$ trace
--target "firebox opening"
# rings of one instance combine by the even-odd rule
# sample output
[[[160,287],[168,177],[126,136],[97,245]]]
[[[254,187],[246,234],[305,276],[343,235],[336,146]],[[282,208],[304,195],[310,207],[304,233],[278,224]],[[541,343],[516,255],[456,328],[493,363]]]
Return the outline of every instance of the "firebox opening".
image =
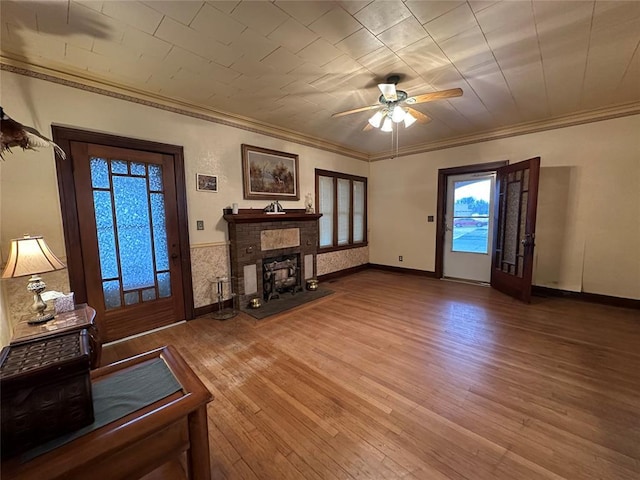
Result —
[[[267,302],[275,298],[279,298],[280,293],[289,292],[292,294],[302,290],[301,281],[301,271],[299,263],[299,254],[283,255],[278,257],[268,258],[263,260],[263,297]]]

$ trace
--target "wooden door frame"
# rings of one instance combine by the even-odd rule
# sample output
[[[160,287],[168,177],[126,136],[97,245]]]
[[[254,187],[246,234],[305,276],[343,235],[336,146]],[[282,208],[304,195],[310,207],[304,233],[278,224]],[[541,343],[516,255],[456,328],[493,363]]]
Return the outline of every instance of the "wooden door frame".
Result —
[[[500,161],[440,169],[438,171],[437,204],[436,229],[436,241],[435,278],[443,278],[444,261],[445,223],[446,203],[448,191],[447,184],[450,176],[494,171],[509,164],[509,160]]]
[[[192,283],[186,188],[183,147],[179,146],[112,135],[53,125],[52,130],[54,142],[65,151],[68,159],[62,160],[56,155],[56,166],[66,252],[70,287],[74,293],[76,303],[87,303],[87,297],[83,256],[80,238],[80,229],[71,153],[70,142],[81,142],[157,153],[172,156],[174,161],[176,186],[176,199],[178,219],[178,233],[180,248],[185,319],[193,319],[195,315]]]

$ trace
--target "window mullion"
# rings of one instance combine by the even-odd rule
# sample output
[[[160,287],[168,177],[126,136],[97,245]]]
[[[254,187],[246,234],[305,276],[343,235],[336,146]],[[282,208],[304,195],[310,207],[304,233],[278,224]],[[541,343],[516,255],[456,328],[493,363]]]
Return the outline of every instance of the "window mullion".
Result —
[[[333,233],[333,239],[332,246],[338,246],[338,231],[339,215],[338,192],[338,186],[337,177],[332,177],[333,185],[333,192],[334,196],[333,209],[333,220],[334,224]]]

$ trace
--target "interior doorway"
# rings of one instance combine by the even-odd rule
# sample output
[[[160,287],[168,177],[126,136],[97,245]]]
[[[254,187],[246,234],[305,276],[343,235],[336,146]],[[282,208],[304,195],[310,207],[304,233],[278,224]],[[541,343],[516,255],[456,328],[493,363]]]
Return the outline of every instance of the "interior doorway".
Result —
[[[153,143],[69,129],[54,127],[54,139],[67,153],[67,160],[57,162],[70,283],[78,303],[87,303],[95,308],[103,341],[111,341],[194,317],[186,210],[184,172],[181,147]]]
[[[445,222],[443,277],[453,279],[489,283],[491,278],[491,256],[494,222],[493,214],[494,208],[495,172],[478,172],[476,173],[448,176],[447,187],[447,197],[445,213]]]

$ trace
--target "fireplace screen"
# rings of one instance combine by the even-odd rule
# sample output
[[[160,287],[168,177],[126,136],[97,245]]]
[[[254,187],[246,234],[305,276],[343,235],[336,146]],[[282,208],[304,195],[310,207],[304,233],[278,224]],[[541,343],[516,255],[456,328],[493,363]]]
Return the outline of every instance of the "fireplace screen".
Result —
[[[282,256],[263,260],[264,279],[263,284],[264,298],[267,302],[274,298],[278,298],[280,293],[289,292],[292,294],[302,290],[301,283],[301,279],[298,255],[286,255]]]

